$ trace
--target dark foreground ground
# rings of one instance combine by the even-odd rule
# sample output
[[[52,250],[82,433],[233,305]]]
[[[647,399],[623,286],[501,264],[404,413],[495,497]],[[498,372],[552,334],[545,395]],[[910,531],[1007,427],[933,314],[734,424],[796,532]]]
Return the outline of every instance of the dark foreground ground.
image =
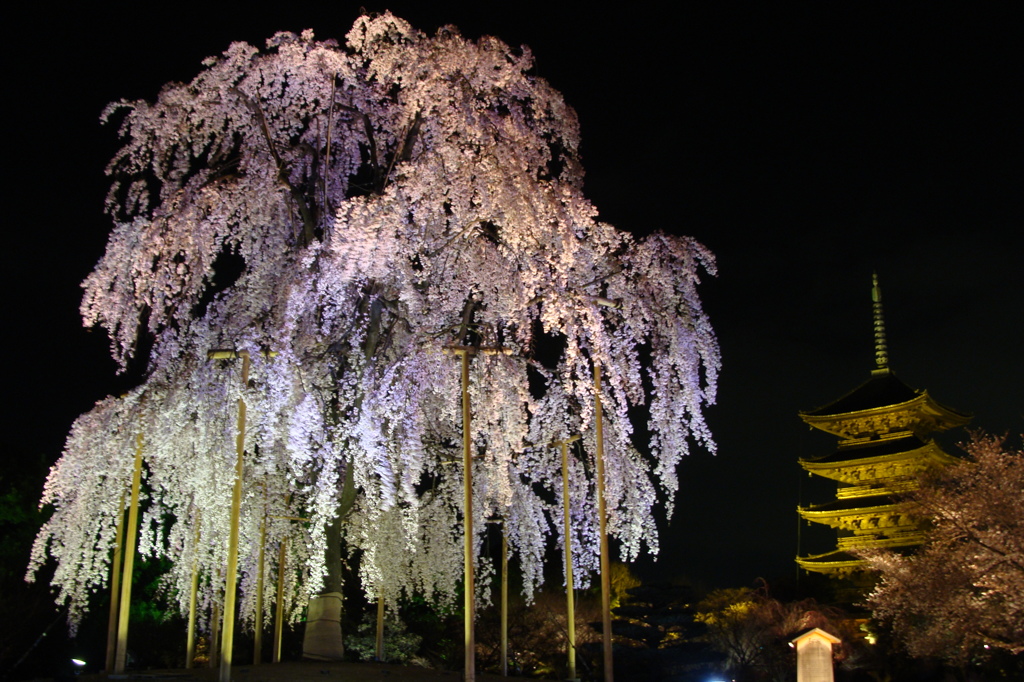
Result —
[[[416,682],[458,682],[462,680],[462,671],[446,672],[417,667],[375,663],[323,663],[302,661],[254,666],[235,666],[232,671],[232,682],[375,682],[392,682],[409,680]],[[109,680],[146,680],[156,682],[216,682],[220,676],[218,670],[206,668],[199,669],[128,672],[122,675],[108,675],[104,673],[66,679],[87,682],[105,682]],[[510,679],[496,675],[477,672],[476,679],[480,682],[497,682]],[[48,678],[35,682],[50,682]]]

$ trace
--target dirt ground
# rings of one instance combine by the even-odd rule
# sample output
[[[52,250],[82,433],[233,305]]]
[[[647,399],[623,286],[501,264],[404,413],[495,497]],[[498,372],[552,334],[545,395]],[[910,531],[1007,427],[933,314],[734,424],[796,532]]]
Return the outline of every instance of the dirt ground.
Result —
[[[392,682],[409,680],[415,682],[460,682],[463,676],[461,671],[445,672],[416,667],[395,665],[384,663],[343,663],[303,661],[274,664],[235,666],[232,670],[232,682],[369,682]],[[201,668],[190,670],[176,670],[128,672],[122,675],[84,675],[75,679],[85,682],[104,682],[108,680],[150,680],[154,682],[217,682],[219,675],[216,669]],[[500,682],[509,679],[499,675],[487,674],[478,671],[475,678],[479,682]]]

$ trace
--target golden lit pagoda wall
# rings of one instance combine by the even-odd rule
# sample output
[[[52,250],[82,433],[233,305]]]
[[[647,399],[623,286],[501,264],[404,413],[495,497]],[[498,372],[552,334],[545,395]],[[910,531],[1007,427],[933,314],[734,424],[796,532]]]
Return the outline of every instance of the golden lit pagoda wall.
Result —
[[[853,573],[865,563],[851,553],[860,549],[881,547],[892,548],[917,546],[923,542],[924,534],[906,504],[898,501],[898,495],[916,488],[919,475],[927,470],[956,461],[927,436],[932,433],[963,425],[970,418],[937,404],[925,391],[914,391],[901,382],[888,370],[873,372],[870,380],[834,404],[810,413],[800,413],[801,418],[811,426],[840,438],[836,452],[816,459],[800,460],[800,464],[809,474],[837,481],[835,500],[797,509],[802,519],[836,529],[838,537],[835,549],[825,553],[797,558],[798,564],[806,570],[836,575]],[[854,410],[829,409],[834,406],[865,403],[865,396],[884,394],[886,390],[914,397]]]

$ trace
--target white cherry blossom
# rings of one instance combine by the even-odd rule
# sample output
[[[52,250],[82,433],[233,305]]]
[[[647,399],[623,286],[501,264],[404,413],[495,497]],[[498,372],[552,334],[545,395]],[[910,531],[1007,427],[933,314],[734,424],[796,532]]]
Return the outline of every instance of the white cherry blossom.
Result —
[[[458,360],[445,347],[466,344],[502,350],[471,360],[476,534],[483,534],[488,518],[502,517],[529,595],[542,582],[545,550],[560,534],[560,458],[549,442],[581,432],[583,456],[571,466],[574,560],[580,585],[597,566],[593,366],[603,369],[609,526],[627,559],[658,547],[654,519],[659,486],[669,505],[677,489],[676,466],[693,442],[714,449],[702,412],[714,399],[720,362],[717,343],[696,291],[701,271],[714,274],[713,255],[693,240],[659,234],[641,240],[598,220],[597,208],[584,197],[576,116],[557,91],[531,73],[532,54],[488,36],[472,42],[448,26],[430,38],[388,13],[359,17],[343,44],[315,40],[311,32],[276,34],[262,50],[239,42],[209,60],[193,82],[167,84],[155,102],[115,102],[103,116],[119,122],[123,145],[107,168],[112,182],[106,208],[114,223],[105,254],[84,284],[83,321],[109,331],[112,355],[126,368],[145,335],[153,339],[144,382],[122,399],[105,399],[76,422],[41,500],[55,509],[35,544],[32,572],[50,555],[59,562],[54,584],[77,618],[91,592],[105,583],[119,505],[130,481],[136,437],[142,434],[146,493],[141,552],[173,560],[168,580],[184,609],[194,564],[202,576],[202,604],[222,600],[238,399],[248,406],[240,560],[242,616],[252,623],[260,522],[267,518],[268,558],[287,540],[290,611],[323,586],[329,526],[340,512],[343,541],[362,557],[358,570],[366,592],[391,600],[414,591],[450,599],[461,576],[461,416]],[[215,347],[250,352],[250,383],[242,387],[239,361],[206,359]],[[636,451],[631,420],[639,405],[649,413],[650,451]]]

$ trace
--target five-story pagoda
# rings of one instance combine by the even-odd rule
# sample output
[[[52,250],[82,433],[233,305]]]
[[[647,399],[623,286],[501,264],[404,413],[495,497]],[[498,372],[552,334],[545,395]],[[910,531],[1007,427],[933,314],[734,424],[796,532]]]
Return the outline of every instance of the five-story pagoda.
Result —
[[[837,450],[823,457],[799,460],[800,465],[809,473],[838,481],[836,500],[827,503],[798,508],[799,515],[810,522],[825,524],[837,530],[838,542],[836,549],[822,554],[798,557],[797,562],[803,569],[835,576],[848,575],[865,565],[851,550],[877,547],[896,548],[920,545],[925,537],[918,521],[908,514],[906,505],[898,501],[897,495],[916,487],[919,474],[929,468],[956,461],[931,439],[932,434],[965,425],[970,417],[939,404],[926,391],[909,388],[889,369],[880,290],[875,276],[872,291],[873,299],[876,367],[867,381],[846,395],[825,406],[798,414],[806,423],[840,438]]]

